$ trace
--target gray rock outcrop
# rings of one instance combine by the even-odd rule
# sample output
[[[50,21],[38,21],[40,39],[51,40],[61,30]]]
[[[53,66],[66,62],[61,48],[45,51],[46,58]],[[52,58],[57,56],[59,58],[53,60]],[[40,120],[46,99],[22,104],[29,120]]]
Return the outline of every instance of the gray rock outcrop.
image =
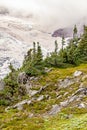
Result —
[[[83,73],[82,71],[75,71],[73,75],[75,77],[81,76]]]
[[[61,111],[61,107],[59,105],[55,104],[56,105],[53,105],[51,110],[50,110],[48,114],[51,116],[56,114]]]
[[[17,80],[18,84],[26,84],[27,82],[28,77],[25,72],[23,72],[19,74]]]
[[[75,81],[74,80],[70,78],[65,78],[67,79],[61,79],[58,84],[58,85],[61,89],[62,87],[65,88],[75,83]]]

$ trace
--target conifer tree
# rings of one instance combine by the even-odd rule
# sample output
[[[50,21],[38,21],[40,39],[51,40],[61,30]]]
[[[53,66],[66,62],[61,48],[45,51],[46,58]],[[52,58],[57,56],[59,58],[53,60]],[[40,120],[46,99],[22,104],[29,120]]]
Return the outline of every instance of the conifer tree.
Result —
[[[23,62],[24,66],[27,62],[31,62],[32,60],[32,49],[30,49],[27,53],[27,55],[25,57],[24,64]]]
[[[73,31],[73,41],[77,46],[78,42],[78,36],[77,32],[78,34],[77,26],[75,24]]]
[[[33,60],[35,60],[36,54],[36,44],[37,43],[33,42]]]
[[[77,31],[78,33],[77,29],[77,26],[75,24],[73,31],[73,38],[77,37]]]
[[[87,28],[84,24],[84,29],[83,34],[80,38],[80,39],[79,43],[77,40],[78,46],[75,45],[77,44],[73,44],[69,47],[68,52],[68,60],[72,62],[71,63],[72,65],[74,61],[75,64],[83,63],[81,62],[86,62],[87,60]]]
[[[43,57],[41,47],[39,44],[39,42],[37,42],[37,57],[36,55],[38,64],[42,62],[43,61]]]
[[[63,52],[65,41],[64,35],[62,38],[62,52]]]
[[[9,68],[11,71],[12,72],[16,71],[15,70],[12,64],[10,62]]]
[[[57,55],[58,49],[58,44],[56,39],[55,44],[55,52]]]
[[[78,49],[81,54],[81,56],[85,57],[87,57],[87,27],[85,25],[84,28],[84,33],[81,40],[80,41],[79,46],[78,44]],[[87,58],[86,58],[86,59],[87,59]]]

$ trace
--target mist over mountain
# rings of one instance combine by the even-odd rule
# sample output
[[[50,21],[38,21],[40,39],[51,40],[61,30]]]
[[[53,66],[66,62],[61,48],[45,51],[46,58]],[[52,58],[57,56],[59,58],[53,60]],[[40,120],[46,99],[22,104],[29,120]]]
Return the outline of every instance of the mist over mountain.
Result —
[[[77,22],[85,17],[86,17],[87,6],[86,1],[87,0],[84,0],[84,2],[81,0],[76,0],[78,1],[72,0],[41,0],[14,0],[4,0],[0,2],[1,7],[2,6],[6,6],[4,7],[8,8],[10,15],[21,17],[25,17],[30,19],[29,20],[33,19],[34,20],[44,28],[44,27],[47,28],[47,26],[49,30],[53,31],[57,28],[65,27],[70,26],[77,23]]]

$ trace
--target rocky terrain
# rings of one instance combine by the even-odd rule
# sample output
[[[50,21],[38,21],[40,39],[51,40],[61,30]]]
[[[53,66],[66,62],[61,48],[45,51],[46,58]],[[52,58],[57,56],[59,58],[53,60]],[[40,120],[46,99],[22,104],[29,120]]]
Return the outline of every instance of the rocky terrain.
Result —
[[[2,80],[10,71],[8,67],[11,62],[15,69],[19,69],[22,65],[24,57],[29,49],[32,48],[32,44],[35,40],[35,42],[40,42],[44,56],[46,56],[47,52],[51,52],[54,48],[54,41],[57,40],[58,42],[58,49],[62,48],[61,47],[61,37],[64,35],[66,39],[66,43],[69,38],[72,37],[72,27],[62,28],[59,29],[52,34],[49,28],[42,27],[38,23],[38,21],[36,21],[30,17],[21,17],[10,15],[8,10],[1,8],[0,13],[0,130],[17,130],[15,129],[27,130],[78,130],[76,129],[83,130],[87,130],[87,64],[82,64],[76,67],[60,68],[45,68],[46,73],[45,75],[41,75],[37,77],[33,76],[32,77],[28,76],[25,72],[17,71],[10,73],[7,79]],[[79,35],[83,32],[82,25],[84,23],[78,24],[78,34]],[[11,77],[11,82],[10,80]]]
[[[87,96],[87,89],[85,83],[86,78],[87,80],[87,74],[86,74],[81,71],[75,71],[73,75],[71,77],[67,77],[64,79],[60,79],[59,78],[58,83],[54,84],[54,86],[57,91],[55,92],[54,92],[56,97],[55,98],[57,99],[54,99],[59,101],[59,103],[58,104],[52,105],[52,109],[46,114],[50,115],[54,115],[61,111],[64,108],[68,106],[68,107],[70,106],[80,108],[87,108],[87,102],[84,100]],[[24,81],[26,80],[25,86],[24,84],[27,93],[30,97],[32,99],[28,100],[29,99],[25,100],[24,100],[20,102],[13,106],[6,108],[6,111],[10,109],[14,109],[18,108],[16,109],[21,110],[23,109],[23,105],[27,104],[28,105],[32,104],[34,101],[37,102],[43,101],[44,99],[47,100],[51,100],[52,96],[48,94],[46,95],[41,94],[43,93],[43,91],[47,90],[47,88],[51,86],[51,83],[47,84],[46,85],[41,87],[40,85],[34,84],[32,83],[39,80],[37,79],[39,78],[35,78],[33,77],[29,79],[25,73],[20,73],[18,77],[18,82],[23,85]],[[36,88],[40,87],[39,89]],[[39,97],[35,96],[38,95]],[[66,91],[67,90],[68,88],[68,91]],[[60,99],[63,98],[62,100]],[[77,88],[76,86],[77,84]],[[67,92],[63,92],[65,91]],[[63,94],[64,93],[64,96]],[[76,104],[73,104],[74,103]]]
[[[1,112],[0,119],[0,129],[4,130],[4,129],[8,130],[9,129],[21,129],[26,130],[28,129],[33,130],[31,129],[40,130],[50,130],[53,128],[60,130],[67,130],[65,129],[71,130],[75,130],[79,128],[81,130],[86,130],[87,126],[87,76],[87,64],[84,64],[77,67],[70,68],[64,69],[53,68],[53,69],[48,70],[48,74],[43,76],[37,77],[31,77],[27,76],[24,72],[18,74],[17,81],[20,87],[19,88],[20,93],[18,97],[14,97],[15,103],[11,105],[3,107],[0,106],[0,114]],[[20,100],[21,94],[23,94],[25,91],[26,95]],[[16,98],[19,98],[19,102],[18,99]],[[8,97],[9,99],[9,94]]]

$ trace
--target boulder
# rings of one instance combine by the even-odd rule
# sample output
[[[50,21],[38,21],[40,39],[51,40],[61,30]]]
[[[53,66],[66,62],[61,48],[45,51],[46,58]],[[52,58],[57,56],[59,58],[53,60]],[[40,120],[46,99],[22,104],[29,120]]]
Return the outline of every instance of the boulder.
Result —
[[[62,107],[66,107],[68,104],[68,100],[65,101],[61,102],[60,103],[61,108]]]
[[[75,71],[73,75],[75,77],[81,76],[83,73],[82,71]]]
[[[74,95],[78,94],[87,95],[87,88],[81,88],[77,90],[74,94]]]
[[[45,84],[47,85],[41,87],[38,92],[40,93],[46,89],[48,86],[49,88],[49,84]]]
[[[18,84],[26,84],[28,79],[28,77],[25,72],[23,72],[19,74],[17,80]]]
[[[24,100],[20,102],[13,106],[14,110],[16,107],[18,110],[22,110],[23,109],[23,105],[27,104],[28,100]]]
[[[62,95],[57,95],[57,99],[62,98]]]
[[[68,95],[68,92],[65,92],[64,96]]]
[[[29,116],[27,117],[31,118],[35,115],[33,113],[29,113]]]
[[[38,101],[42,101],[44,98],[44,96],[42,95],[36,100]]]
[[[67,79],[61,79],[59,82],[58,86],[61,88],[63,87],[64,88],[70,87],[69,86],[74,84],[76,82],[74,80],[70,78],[65,78]]]
[[[33,100],[24,100],[20,102],[19,102],[13,106],[9,106],[4,110],[7,112],[9,111],[7,110],[14,109],[22,110],[24,105],[26,104],[29,105],[31,104]]]
[[[86,105],[84,103],[80,103],[78,106],[78,108],[86,108]]]
[[[55,104],[56,105],[53,105],[51,110],[50,110],[48,114],[51,115],[56,115],[57,113],[61,111],[61,107],[59,105]]]
[[[30,89],[29,94],[31,97],[36,95],[37,93],[38,95],[38,91],[36,90],[31,90]]]
[[[71,103],[77,99],[79,97],[75,95],[71,97],[70,96],[69,103]]]
[[[25,85],[25,86],[27,94],[29,94],[31,89],[32,89],[32,83],[30,82],[26,84]]]

